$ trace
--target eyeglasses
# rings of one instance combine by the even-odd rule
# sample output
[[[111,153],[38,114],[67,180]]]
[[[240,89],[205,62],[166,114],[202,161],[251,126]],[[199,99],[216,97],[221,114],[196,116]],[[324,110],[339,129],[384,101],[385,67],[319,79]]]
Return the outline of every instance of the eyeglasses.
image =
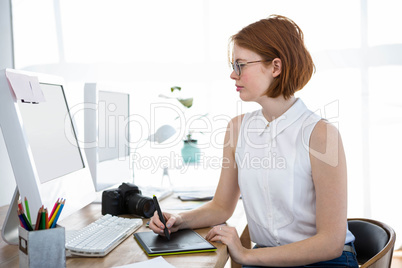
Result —
[[[241,71],[244,66],[248,64],[262,62],[264,62],[273,61],[270,59],[266,60],[251,61],[242,63],[241,63],[237,61],[233,62],[235,63],[231,62],[231,63],[233,71],[235,71],[235,73],[239,76],[241,75]]]

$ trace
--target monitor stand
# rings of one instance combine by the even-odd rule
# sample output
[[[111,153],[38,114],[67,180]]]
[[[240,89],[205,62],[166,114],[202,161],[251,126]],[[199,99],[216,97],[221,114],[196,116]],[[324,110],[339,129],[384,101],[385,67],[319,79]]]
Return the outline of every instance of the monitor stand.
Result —
[[[5,219],[2,229],[2,237],[5,242],[11,245],[18,245],[18,239],[19,235],[18,232],[18,227],[20,224],[17,211],[18,207],[18,203],[19,195],[18,187],[16,187]]]

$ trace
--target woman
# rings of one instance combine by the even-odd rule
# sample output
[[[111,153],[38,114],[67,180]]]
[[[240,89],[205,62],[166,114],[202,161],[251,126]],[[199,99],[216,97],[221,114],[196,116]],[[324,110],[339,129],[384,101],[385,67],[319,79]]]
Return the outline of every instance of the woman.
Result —
[[[200,208],[176,215],[164,213],[170,233],[185,228],[198,228],[216,225],[226,221],[232,215],[241,192],[247,217],[251,240],[257,244],[253,250],[242,247],[238,234],[233,227],[223,226],[214,226],[205,238],[211,241],[220,241],[227,245],[232,259],[245,267],[256,266],[283,267],[330,267],[334,265],[345,267],[358,267],[353,245],[354,237],[347,228],[347,191],[346,162],[341,138],[336,128],[307,109],[301,99],[295,98],[294,93],[303,88],[310,79],[314,70],[314,65],[311,57],[305,46],[301,29],[291,20],[285,17],[276,15],[251,24],[232,37],[232,60],[233,71],[230,76],[235,81],[236,89],[243,101],[254,101],[261,105],[262,109],[233,118],[229,124],[225,137],[221,175],[214,199]],[[150,228],[156,233],[163,235],[164,227],[156,214],[150,221]]]

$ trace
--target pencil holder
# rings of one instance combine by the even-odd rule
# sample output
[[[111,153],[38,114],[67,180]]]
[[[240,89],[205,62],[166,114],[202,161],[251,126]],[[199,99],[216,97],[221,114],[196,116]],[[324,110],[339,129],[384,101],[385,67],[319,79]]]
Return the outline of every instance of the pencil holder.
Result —
[[[44,267],[66,267],[65,240],[65,231],[64,227],[57,226],[56,228],[32,231],[28,231],[20,226],[19,227],[19,266],[32,268],[37,267],[43,268]]]

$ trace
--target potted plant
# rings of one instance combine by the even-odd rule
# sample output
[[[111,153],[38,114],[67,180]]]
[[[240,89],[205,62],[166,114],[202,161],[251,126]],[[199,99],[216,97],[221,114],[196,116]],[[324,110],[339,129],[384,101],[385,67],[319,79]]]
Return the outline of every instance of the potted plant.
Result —
[[[197,140],[192,137],[192,136],[194,132],[193,130],[188,130],[186,136],[186,137],[183,141],[183,146],[181,150],[183,161],[186,163],[198,163],[200,159],[200,150],[197,145]],[[181,98],[169,97],[162,94],[158,96],[161,97],[171,99],[176,99],[187,109],[191,108],[193,104],[193,98]],[[175,86],[170,88],[172,93],[176,90],[181,91],[181,87]],[[207,114],[201,116],[196,119],[199,119],[207,115]]]
[[[186,163],[198,163],[200,159],[200,150],[197,145],[197,140],[192,138],[192,134],[190,130],[189,132],[186,137],[188,137],[183,141],[184,143],[181,152],[183,160]]]

